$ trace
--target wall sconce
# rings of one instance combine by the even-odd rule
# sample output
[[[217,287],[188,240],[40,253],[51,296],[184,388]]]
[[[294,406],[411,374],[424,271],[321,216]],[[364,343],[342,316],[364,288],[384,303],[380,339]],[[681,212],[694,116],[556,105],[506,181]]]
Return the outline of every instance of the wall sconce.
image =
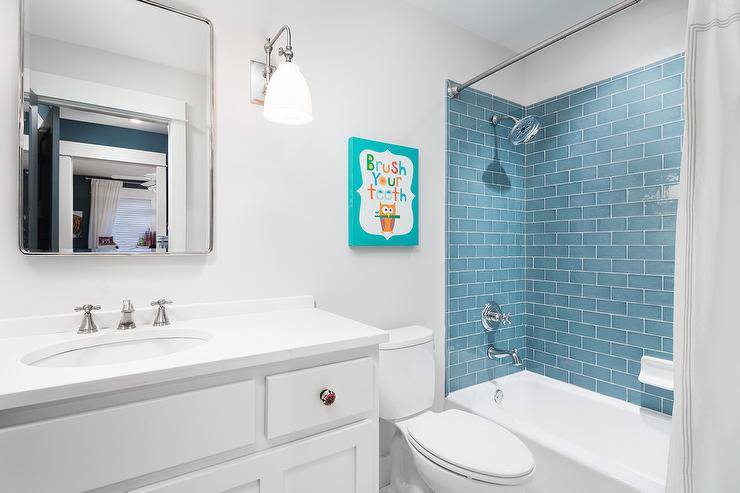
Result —
[[[310,123],[313,119],[311,95],[306,81],[297,65],[292,62],[293,57],[291,29],[284,24],[273,38],[268,38],[264,46],[265,56],[265,63],[251,61],[251,103],[264,105],[263,115],[267,120],[278,123],[290,125],[298,125]],[[277,69],[271,65],[271,54],[275,43],[283,33],[286,33],[286,45],[278,49],[278,55],[284,57],[285,61],[279,64]]]

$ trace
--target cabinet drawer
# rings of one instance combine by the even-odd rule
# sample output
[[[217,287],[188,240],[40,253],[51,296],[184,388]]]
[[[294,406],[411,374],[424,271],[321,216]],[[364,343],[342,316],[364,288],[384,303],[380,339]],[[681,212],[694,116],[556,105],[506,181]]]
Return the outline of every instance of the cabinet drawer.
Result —
[[[363,358],[355,360],[269,376],[266,380],[267,399],[266,414],[266,437],[270,439],[313,427],[327,424],[341,419],[371,411],[375,400],[373,362],[371,358]],[[321,394],[324,389],[328,389],[336,393],[336,400],[330,405],[325,405],[321,399]]]
[[[215,387],[18,426],[0,430],[0,483],[2,491],[45,493],[81,492],[93,489],[252,444],[255,440],[255,382],[250,380]]]

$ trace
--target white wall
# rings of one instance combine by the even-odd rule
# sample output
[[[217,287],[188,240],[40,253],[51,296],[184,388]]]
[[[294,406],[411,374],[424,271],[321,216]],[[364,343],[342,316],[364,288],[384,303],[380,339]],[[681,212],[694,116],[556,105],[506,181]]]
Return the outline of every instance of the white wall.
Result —
[[[688,0],[644,0],[638,4],[618,14],[523,60],[524,76],[524,92],[519,102],[528,105],[651,63],[684,51]]]
[[[383,328],[419,323],[435,329],[442,394],[444,322],[445,78],[465,79],[510,54],[481,39],[396,0],[365,2],[343,0],[263,2],[235,2],[231,0],[180,0],[172,5],[210,18],[215,26],[216,76],[216,222],[215,253],[209,256],[157,258],[74,258],[24,257],[17,248],[17,125],[16,121],[18,28],[16,1],[0,3],[0,162],[0,240],[0,268],[4,281],[0,290],[0,311],[4,317],[67,312],[80,303],[93,302],[115,310],[123,298],[131,298],[140,306],[163,295],[181,303],[201,301],[279,296],[312,293],[322,308]],[[420,148],[420,246],[413,248],[348,248],[347,243],[347,138],[359,136]],[[249,105],[249,58],[261,59],[264,40],[286,22],[293,28],[295,57],[311,87],[316,121],[305,127],[278,126],[263,120],[260,107]],[[501,94],[518,92],[521,72],[514,69],[500,78],[488,80]]]

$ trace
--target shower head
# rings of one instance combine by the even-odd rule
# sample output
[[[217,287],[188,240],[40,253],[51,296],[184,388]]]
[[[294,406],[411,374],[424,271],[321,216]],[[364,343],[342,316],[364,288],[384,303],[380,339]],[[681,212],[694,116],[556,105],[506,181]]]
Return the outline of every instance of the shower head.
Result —
[[[521,119],[517,119],[508,115],[501,116],[495,115],[490,119],[494,126],[504,119],[510,119],[515,123],[509,134],[509,139],[512,144],[517,145],[529,142],[537,133],[541,125],[540,119],[536,116],[530,115]]]

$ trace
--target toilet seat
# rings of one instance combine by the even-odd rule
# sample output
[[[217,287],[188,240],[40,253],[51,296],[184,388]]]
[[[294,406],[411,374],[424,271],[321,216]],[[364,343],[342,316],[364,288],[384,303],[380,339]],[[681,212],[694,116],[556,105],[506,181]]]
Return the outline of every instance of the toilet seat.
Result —
[[[440,413],[428,413],[419,417],[408,423],[407,432],[407,439],[410,445],[425,457],[440,467],[460,475],[484,482],[499,485],[516,485],[527,481],[534,472],[535,464],[532,454],[520,439],[500,425],[476,415],[458,410],[448,410]]]

